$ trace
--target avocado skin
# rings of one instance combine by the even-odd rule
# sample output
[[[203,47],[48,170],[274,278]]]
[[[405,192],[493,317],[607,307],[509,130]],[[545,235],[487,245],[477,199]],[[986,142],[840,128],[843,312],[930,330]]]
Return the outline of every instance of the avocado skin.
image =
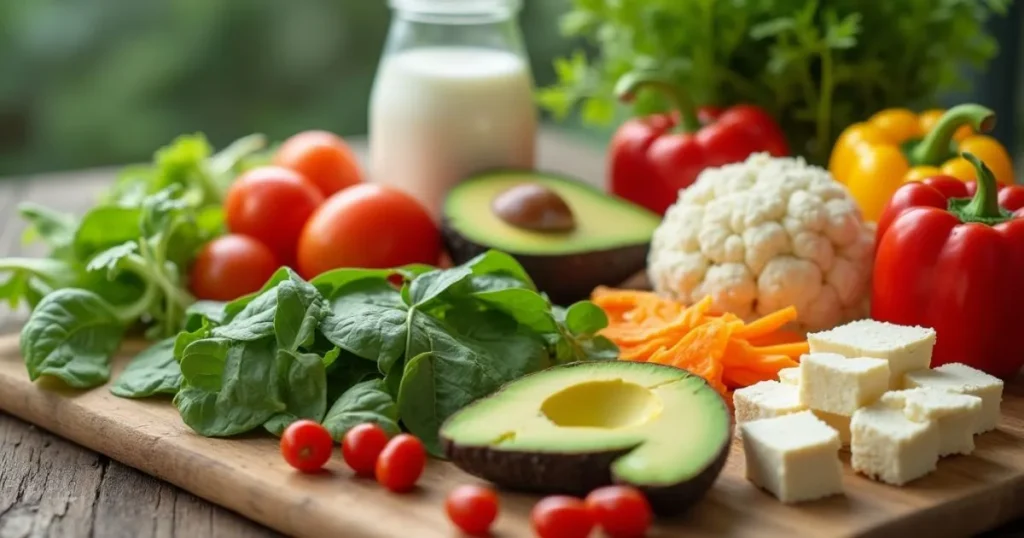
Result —
[[[596,488],[614,484],[630,485],[642,491],[658,516],[669,517],[682,515],[702,499],[720,475],[729,456],[735,425],[733,416],[724,400],[718,399],[729,420],[728,432],[714,459],[696,477],[681,483],[662,486],[635,484],[619,480],[611,474],[611,465],[619,457],[628,453],[631,449],[581,453],[550,452],[505,451],[488,446],[462,446],[443,434],[445,428],[442,424],[440,439],[446,458],[464,472],[511,490],[540,494],[564,494],[584,497]],[[577,362],[563,365],[559,368],[573,368],[587,363]],[[503,391],[503,386],[492,397]],[[535,372],[525,377],[539,374]],[[455,419],[454,414],[448,421]]]
[[[509,252],[523,267],[533,280],[539,291],[546,293],[554,304],[565,305],[589,298],[594,288],[601,286],[614,286],[620,284],[645,268],[649,247],[648,243],[610,249],[563,255],[528,255]],[[441,228],[443,243],[453,263],[462,264],[494,247],[479,244],[465,237],[444,217]]]

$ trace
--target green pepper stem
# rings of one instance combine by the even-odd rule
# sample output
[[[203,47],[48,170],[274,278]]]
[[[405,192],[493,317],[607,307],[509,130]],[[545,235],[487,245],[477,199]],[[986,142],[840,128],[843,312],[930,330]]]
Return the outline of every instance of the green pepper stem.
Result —
[[[976,132],[986,132],[994,128],[996,120],[995,113],[989,108],[976,104],[961,104],[951,108],[944,113],[930,132],[926,134],[925,138],[912,149],[909,156],[913,164],[937,166],[949,156],[951,142],[956,131],[963,125],[970,125]]]
[[[998,219],[1004,216],[998,201],[998,189],[996,180],[990,169],[975,155],[965,151],[961,156],[970,162],[975,168],[977,172],[976,192],[971,200],[961,210],[961,216],[970,220],[985,221],[993,219]]]
[[[649,71],[633,71],[622,76],[618,81],[615,88],[615,93],[618,99],[625,102],[631,102],[640,89],[649,88],[659,91],[671,101],[673,105],[680,113],[682,129],[686,132],[695,132],[701,128],[694,103],[683,89],[662,74]]]

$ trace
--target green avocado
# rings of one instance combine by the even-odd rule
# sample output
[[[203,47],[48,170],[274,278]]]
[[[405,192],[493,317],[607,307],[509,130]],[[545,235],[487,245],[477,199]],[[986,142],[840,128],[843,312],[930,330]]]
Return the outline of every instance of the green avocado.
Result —
[[[525,171],[507,170],[487,172],[470,178],[454,187],[448,194],[443,208],[442,233],[446,247],[454,263],[460,264],[489,249],[501,250],[515,257],[533,279],[539,290],[548,294],[555,303],[566,304],[588,297],[595,287],[601,285],[618,285],[644,268],[651,238],[661,218],[644,208],[576,180],[556,175]]]
[[[508,488],[543,493],[561,493],[583,496],[597,487],[615,483],[632,485],[644,491],[656,512],[663,514],[679,514],[702,498],[722,470],[729,451],[733,423],[724,399],[701,378],[684,370],[664,365],[631,361],[579,362],[551,368],[523,377],[454,414],[443,424],[439,434],[448,458],[463,471]]]

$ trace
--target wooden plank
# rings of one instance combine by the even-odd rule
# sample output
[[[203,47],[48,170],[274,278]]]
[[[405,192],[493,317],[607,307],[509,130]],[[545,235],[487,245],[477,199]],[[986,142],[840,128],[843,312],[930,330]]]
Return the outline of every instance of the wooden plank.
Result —
[[[228,440],[202,438],[189,431],[166,400],[136,401],[117,398],[104,389],[79,392],[49,384],[33,384],[28,381],[13,338],[0,339],[0,408],[292,536],[407,536],[414,528],[416,537],[449,536],[451,531],[442,509],[444,495],[455,485],[473,480],[447,463],[432,460],[417,492],[403,497],[389,494],[370,481],[354,479],[336,457],[324,473],[310,477],[294,473],[280,460],[275,439],[263,434]],[[847,466],[844,482],[847,495],[798,506],[784,506],[745,481],[741,447],[735,442],[725,469],[706,499],[685,517],[664,523],[651,536],[708,536],[726,533],[737,536],[903,536],[911,530],[930,536],[963,536],[991,529],[1024,513],[1024,377],[1008,385],[1003,404],[1004,417],[999,430],[978,436],[975,455],[942,459],[938,471],[904,488],[890,487],[853,474]],[[527,513],[535,497],[510,493],[502,497],[503,509],[498,529],[501,536],[528,535]],[[151,494],[141,503],[159,511],[160,494]],[[124,351],[127,356],[139,350],[137,342]]]

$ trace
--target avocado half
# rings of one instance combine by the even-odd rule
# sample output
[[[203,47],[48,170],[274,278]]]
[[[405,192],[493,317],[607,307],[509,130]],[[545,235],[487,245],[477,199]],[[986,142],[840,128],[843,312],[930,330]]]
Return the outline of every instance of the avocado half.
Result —
[[[644,268],[651,238],[661,218],[642,207],[574,179],[547,173],[513,170],[500,170],[479,174],[460,183],[449,192],[444,205],[441,231],[448,254],[456,264],[463,263],[492,248],[507,252],[519,261],[541,291],[545,292],[556,304],[566,304],[589,297],[593,289],[600,285],[618,285]],[[541,186],[555,193],[569,207],[574,225],[571,230],[560,227],[546,231],[514,224],[495,211],[495,200],[511,189],[524,185]]]
[[[595,488],[611,484],[629,484],[644,491],[655,511],[664,515],[680,514],[703,497],[722,470],[729,452],[733,424],[725,401],[703,379],[684,370],[664,365],[631,361],[581,362],[551,368],[523,377],[454,414],[442,426],[439,434],[448,458],[465,472],[511,489],[541,493],[559,493],[583,496]]]

